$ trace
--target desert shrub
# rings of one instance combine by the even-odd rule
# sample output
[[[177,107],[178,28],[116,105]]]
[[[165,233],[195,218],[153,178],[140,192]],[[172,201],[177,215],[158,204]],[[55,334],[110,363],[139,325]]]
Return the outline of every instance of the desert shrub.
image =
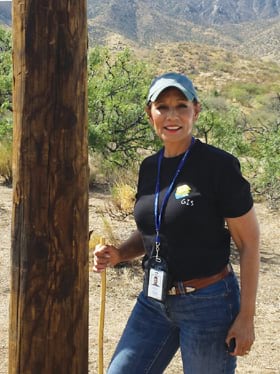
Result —
[[[1,105],[0,106],[0,140],[3,141],[11,142],[12,140],[12,131],[13,133],[12,118],[11,113],[9,110],[9,103],[6,102]]]
[[[12,181],[12,144],[9,142],[5,142],[1,141],[0,144],[0,175],[4,180],[5,184],[10,184]]]
[[[217,71],[221,71],[225,73],[233,73],[234,66],[233,66],[232,62],[220,61],[215,64],[215,68]]]
[[[108,184],[109,180],[107,174],[106,167],[104,167],[104,160],[101,154],[96,152],[93,152],[90,148],[89,150],[88,158],[89,170],[89,186],[92,187],[96,184],[104,184],[104,183]]]
[[[280,147],[280,122],[276,122],[260,126],[254,131],[254,138],[252,144],[252,156],[256,161],[256,165],[254,178],[252,178],[254,189],[261,197],[266,199],[271,208],[278,209],[280,205],[280,155],[279,151]]]
[[[11,37],[11,33],[5,30],[0,27],[0,106],[4,103],[11,107],[12,97],[12,56]]]
[[[246,128],[246,120],[240,111],[233,107],[227,106],[226,104],[219,100],[219,105],[215,108],[213,104],[214,97],[212,101],[208,99],[204,101],[202,107],[204,108],[200,114],[199,119],[196,125],[196,135],[201,138],[206,142],[223,149],[238,156],[246,155],[247,147],[246,139],[244,137],[244,132]]]
[[[0,175],[4,180],[4,182],[10,184],[12,180],[12,108],[12,64],[11,41],[11,33],[5,30],[0,27]]]
[[[257,83],[256,83],[255,83],[233,82],[235,83],[228,84],[223,90],[223,94],[230,100],[239,102],[243,106],[247,107],[251,105],[251,100],[255,100],[257,96],[262,95],[263,95],[265,91],[263,86],[262,86]]]
[[[144,111],[147,88],[150,82],[151,76],[146,65],[136,59],[129,50],[123,51],[116,55],[112,55],[106,49],[98,47],[91,51],[89,58],[88,105],[89,107],[89,145],[92,150],[101,154],[107,162],[111,162],[118,166],[126,166],[132,163],[139,158],[139,149],[153,147],[151,140],[152,131]]]
[[[111,192],[112,200],[115,207],[122,212],[126,214],[132,214],[134,206],[135,201],[135,197],[136,191],[135,186],[133,187],[125,182],[121,181],[123,182],[119,182],[112,187]]]

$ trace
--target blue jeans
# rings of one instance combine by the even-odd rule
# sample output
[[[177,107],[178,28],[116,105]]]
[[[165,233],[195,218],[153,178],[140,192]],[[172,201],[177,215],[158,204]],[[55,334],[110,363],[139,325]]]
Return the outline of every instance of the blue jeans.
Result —
[[[210,286],[185,295],[169,296],[164,304],[140,294],[120,340],[118,344],[107,373],[112,374],[162,374],[180,346],[184,373],[193,374],[234,374],[237,360],[227,352],[225,344],[226,335],[239,310],[240,300],[239,286],[234,274],[230,273],[227,277]]]

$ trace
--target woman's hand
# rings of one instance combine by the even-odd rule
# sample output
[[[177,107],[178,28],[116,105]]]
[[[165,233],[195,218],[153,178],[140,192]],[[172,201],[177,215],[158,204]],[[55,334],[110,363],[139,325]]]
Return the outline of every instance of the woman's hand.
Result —
[[[252,345],[255,339],[254,328],[254,317],[243,316],[240,312],[235,320],[228,333],[226,340],[226,344],[229,346],[231,338],[235,338],[235,347],[234,351],[229,354],[236,356],[243,356],[249,353]]]
[[[105,270],[107,266],[114,266],[121,261],[120,256],[118,249],[114,246],[110,245],[105,245],[97,244],[93,253],[94,257],[93,271],[97,272],[101,272]]]
[[[144,254],[145,250],[143,244],[142,237],[139,231],[135,230],[130,236],[127,240],[120,244],[118,248],[112,245],[102,245],[100,244],[96,245],[94,252],[94,260],[93,271],[97,272],[101,272],[105,270],[107,266],[114,266],[121,262],[126,262]]]

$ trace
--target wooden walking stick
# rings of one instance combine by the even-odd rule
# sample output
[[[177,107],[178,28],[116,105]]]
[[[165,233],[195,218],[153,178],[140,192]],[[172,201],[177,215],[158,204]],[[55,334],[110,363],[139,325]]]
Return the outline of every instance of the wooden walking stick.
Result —
[[[98,338],[98,374],[103,374],[103,365],[104,367],[103,358],[104,329],[105,311],[106,287],[106,268],[105,270],[101,272],[101,283],[100,304],[100,313],[99,317]],[[100,239],[100,244],[103,245],[105,244],[105,240],[102,236]]]

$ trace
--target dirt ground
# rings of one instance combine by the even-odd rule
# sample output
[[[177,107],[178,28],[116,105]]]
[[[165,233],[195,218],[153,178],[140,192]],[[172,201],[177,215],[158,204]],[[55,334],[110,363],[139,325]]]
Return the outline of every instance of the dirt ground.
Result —
[[[261,266],[259,288],[257,303],[256,330],[256,341],[249,356],[239,358],[237,374],[280,374],[280,267],[280,254],[279,239],[280,213],[274,213],[268,210],[264,204],[255,204],[261,228]],[[117,269],[107,269],[107,288],[104,341],[104,367],[106,368],[118,340],[141,287],[142,272],[137,261],[134,266]],[[0,374],[7,374],[8,353],[9,285],[11,209],[12,205],[12,190],[7,187],[0,185],[0,328],[1,339],[0,344]],[[108,226],[112,229],[117,239],[122,240],[134,229],[134,223],[132,219],[116,219],[108,216],[105,206],[110,196],[98,189],[90,193],[89,211],[90,227],[96,234],[108,236]],[[96,374],[98,362],[98,338],[97,340],[100,299],[100,275],[90,272],[89,346],[89,374]],[[165,372],[167,374],[177,374],[182,373],[182,369],[179,354],[177,354]],[[233,256],[233,266],[238,276],[238,268],[235,256]]]

